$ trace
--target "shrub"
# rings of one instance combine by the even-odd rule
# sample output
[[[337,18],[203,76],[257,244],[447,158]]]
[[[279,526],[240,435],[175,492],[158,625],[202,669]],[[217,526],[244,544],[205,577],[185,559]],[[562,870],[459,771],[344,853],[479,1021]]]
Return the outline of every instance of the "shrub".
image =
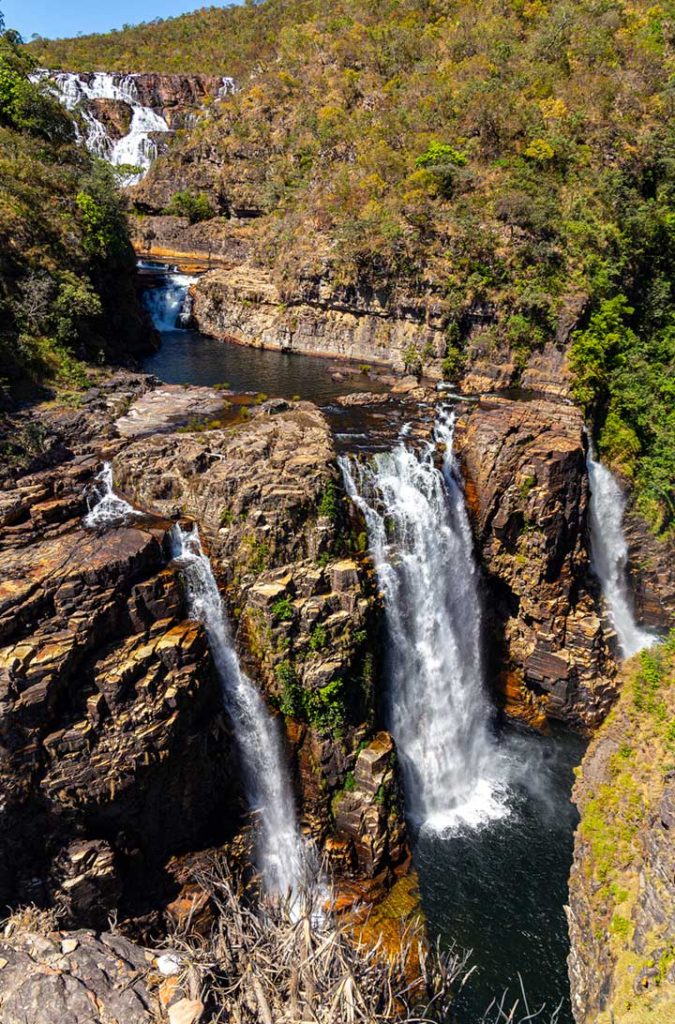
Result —
[[[188,188],[177,192],[173,195],[165,211],[168,214],[187,218],[192,225],[196,223],[213,218],[216,213],[208,196],[204,193],[193,194]]]
[[[327,632],[325,626],[319,623],[311,632],[309,640],[309,649],[315,652],[322,650],[326,646],[327,640]]]
[[[334,481],[329,481],[323,493],[318,506],[318,513],[319,517],[327,518],[333,523],[337,520],[339,513],[339,502],[337,490]]]
[[[279,622],[284,622],[291,621],[294,616],[293,604],[289,598],[285,597],[279,599],[273,604],[271,609],[273,617]]]

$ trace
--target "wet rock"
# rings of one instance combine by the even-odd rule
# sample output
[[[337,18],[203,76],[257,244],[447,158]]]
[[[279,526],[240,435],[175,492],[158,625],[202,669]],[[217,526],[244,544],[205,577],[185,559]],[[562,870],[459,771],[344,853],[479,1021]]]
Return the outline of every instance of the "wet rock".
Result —
[[[337,403],[342,406],[347,408],[357,406],[361,406],[377,404],[381,404],[389,400],[389,396],[385,394],[373,392],[359,392],[337,397]],[[334,380],[337,375],[333,375]]]
[[[600,617],[598,588],[590,572],[588,548],[588,491],[581,412],[570,406],[541,401],[518,402],[495,398],[482,400],[458,424],[457,449],[466,477],[467,504],[475,524],[481,561],[487,585],[493,673],[501,673],[499,687],[508,701],[507,710],[536,725],[545,716],[583,725],[598,723],[606,713],[615,693],[614,679],[616,668],[609,646],[610,639]]]

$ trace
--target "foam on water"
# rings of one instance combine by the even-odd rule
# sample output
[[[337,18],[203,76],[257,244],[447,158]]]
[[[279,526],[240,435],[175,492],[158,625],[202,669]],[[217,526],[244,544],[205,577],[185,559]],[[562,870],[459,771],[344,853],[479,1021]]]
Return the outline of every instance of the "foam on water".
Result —
[[[636,622],[626,572],[628,549],[623,529],[623,520],[625,509],[625,498],[618,482],[607,467],[595,460],[589,447],[587,460],[590,488],[591,553],[592,568],[600,580],[609,618],[615,630],[622,655],[625,659],[656,642],[654,635],[642,629]]]
[[[379,454],[366,461],[343,457],[341,463],[346,489],[365,516],[371,550],[385,603],[388,647],[389,721],[403,767],[409,817],[423,829],[441,832],[477,827],[509,814],[508,763],[491,730],[492,710],[485,692],[481,651],[481,614],[471,533],[453,454],[454,416],[440,413],[433,441],[414,447],[407,443],[406,430],[393,451]],[[437,467],[437,444],[444,449],[442,468]]]

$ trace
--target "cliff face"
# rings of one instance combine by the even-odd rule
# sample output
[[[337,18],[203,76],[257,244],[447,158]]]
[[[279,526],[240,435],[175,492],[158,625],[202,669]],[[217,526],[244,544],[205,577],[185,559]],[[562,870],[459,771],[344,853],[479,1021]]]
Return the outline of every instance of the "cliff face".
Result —
[[[161,863],[174,853],[226,836],[226,830],[213,823],[239,820],[236,758],[203,630],[187,618],[177,575],[166,563],[166,525],[150,522],[100,535],[80,525],[86,508],[83,493],[99,462],[95,457],[84,458],[25,478],[3,493],[0,522],[3,580],[0,586],[0,771],[3,793],[0,850],[0,886],[2,903],[62,900],[70,923],[103,924],[122,898],[134,899],[126,884],[134,877],[152,887]]]
[[[276,400],[258,408],[250,421],[233,432],[142,438],[122,450],[113,462],[117,479],[142,507],[173,516],[178,511],[197,520],[227,589],[228,600],[236,618],[238,644],[246,667],[264,684],[269,702],[285,716],[288,736],[297,771],[302,811],[310,830],[327,849],[341,872],[371,878],[401,864],[407,854],[395,780],[395,759],[391,739],[377,729],[377,640],[380,614],[368,568],[360,552],[342,492],[329,428],[322,414],[309,403],[294,404]]]
[[[424,352],[426,361],[437,359],[444,354],[443,323],[424,302],[402,299],[398,302],[372,289],[360,291],[356,288],[336,290],[318,280],[287,301],[269,274],[249,265],[210,272],[200,279],[194,290],[193,316],[200,330],[212,336],[255,347],[343,357],[366,361],[390,363],[402,370],[413,352]]]
[[[379,730],[376,710],[378,606],[339,491],[335,455],[326,421],[314,406],[268,403],[235,429],[176,434],[175,430],[200,411],[210,417],[224,411],[223,394],[207,389],[160,388],[152,379],[120,374],[111,384],[90,391],[78,410],[43,409],[28,418],[42,436],[43,450],[26,475],[6,480],[0,510],[0,546],[5,570],[0,588],[0,771],[3,795],[0,841],[0,899],[5,903],[63,903],[65,923],[101,926],[115,909],[133,916],[163,906],[176,891],[161,876],[169,857],[228,839],[243,821],[237,752],[202,626],[187,618],[181,581],[170,563],[167,520],[152,515],[102,533],[83,528],[87,492],[101,459],[114,457],[118,481],[140,505],[167,516],[186,515],[197,521],[228,595],[244,664],[265,687],[268,703],[285,715],[300,807],[305,826],[331,854],[339,874],[386,884],[407,856],[391,739]]]
[[[673,536],[657,539],[630,499],[624,518],[624,527],[628,550],[628,569],[637,617],[649,627],[667,629],[675,620],[675,544]]]
[[[646,1020],[665,1021],[675,1016],[675,875],[675,784],[672,724],[675,714],[675,640],[672,636],[664,646],[645,651],[624,668],[619,702],[592,742],[585,757],[573,794],[582,815],[575,842],[568,911],[571,944],[569,971],[576,1024],[641,1024]]]
[[[594,725],[603,718],[615,693],[615,666],[599,614],[598,594],[590,572],[588,549],[588,493],[582,416],[574,407],[542,401],[515,402],[504,399],[484,399],[459,422],[457,436],[458,453],[467,478],[467,500],[475,525],[479,555],[485,573],[492,663],[509,712],[539,724],[544,717],[561,718],[573,724]]]

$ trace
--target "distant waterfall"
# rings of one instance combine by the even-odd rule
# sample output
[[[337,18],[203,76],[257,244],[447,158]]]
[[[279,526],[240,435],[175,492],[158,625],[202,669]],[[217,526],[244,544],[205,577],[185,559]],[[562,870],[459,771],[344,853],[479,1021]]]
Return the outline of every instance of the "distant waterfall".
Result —
[[[266,889],[271,894],[287,895],[297,892],[307,874],[307,853],[299,831],[290,780],[286,769],[284,752],[277,724],[271,717],[260,694],[242,671],[234,648],[224,607],[209,559],[204,552],[195,526],[190,533],[177,525],[172,528],[173,555],[182,572],[187,591],[190,615],[205,625],[211,651],[221,683],[225,703],[233,722],[242,758],[249,804],[259,818],[258,860]]]
[[[83,524],[90,529],[118,526],[127,519],[139,514],[129,503],[115,494],[113,487],[113,476],[111,463],[105,462],[101,470],[95,478],[87,498],[88,511],[83,520]]]
[[[167,276],[162,285],[158,287],[147,289],[143,295],[143,301],[151,316],[154,325],[160,333],[185,328],[189,323],[191,311],[189,288],[198,278],[175,273]]]
[[[440,413],[434,438],[445,445],[443,472],[435,466],[436,445],[430,442],[417,452],[403,441],[393,451],[375,456],[366,462],[345,458],[340,460],[348,493],[365,514],[370,546],[385,601],[390,695],[390,725],[403,766],[409,815],[427,828],[442,831],[463,825],[475,826],[508,813],[504,780],[505,767],[490,728],[491,709],[485,694],[481,658],[481,616],[470,528],[452,454],[454,417]]]
[[[141,179],[159,153],[155,135],[169,133],[170,129],[165,119],[150,107],[141,104],[134,75],[128,75],[99,72],[85,74],[38,69],[31,76],[32,80],[44,81],[50,86],[68,110],[80,113],[85,126],[84,142],[91,151],[114,165],[128,164],[140,168],[140,174],[129,176],[126,183],[131,184]],[[104,100],[126,103],[131,110],[131,121],[125,135],[116,140],[111,137],[104,123],[91,107],[91,101]]]
[[[591,563],[600,581],[609,616],[616,633],[622,656],[627,658],[655,642],[655,638],[636,624],[631,597],[626,576],[628,550],[622,526],[625,507],[625,498],[618,483],[610,471],[593,457],[590,447],[587,460],[590,489]]]

